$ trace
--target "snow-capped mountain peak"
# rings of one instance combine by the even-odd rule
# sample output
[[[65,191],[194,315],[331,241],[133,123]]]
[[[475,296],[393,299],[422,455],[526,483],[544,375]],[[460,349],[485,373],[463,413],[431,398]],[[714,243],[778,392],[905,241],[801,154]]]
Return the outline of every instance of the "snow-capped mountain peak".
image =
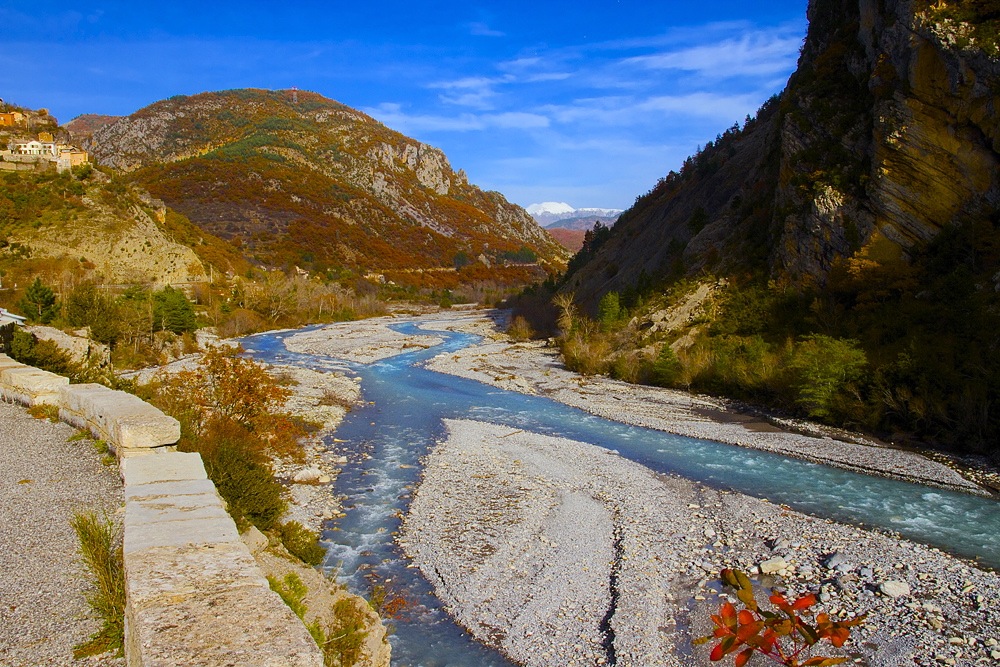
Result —
[[[544,202],[542,203],[529,205],[525,210],[532,216],[536,215],[547,214],[560,215],[573,213],[576,209],[564,202]]]
[[[618,209],[598,208],[583,208],[577,209],[563,202],[546,202],[538,204],[532,204],[525,209],[540,225],[547,228],[558,227],[570,229],[591,229],[596,221],[609,226],[615,222],[622,211]]]

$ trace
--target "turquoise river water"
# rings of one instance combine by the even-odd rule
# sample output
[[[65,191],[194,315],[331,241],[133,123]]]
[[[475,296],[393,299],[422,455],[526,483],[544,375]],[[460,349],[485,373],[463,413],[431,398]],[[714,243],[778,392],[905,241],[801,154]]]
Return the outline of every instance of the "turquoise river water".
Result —
[[[444,418],[476,419],[586,442],[610,449],[649,468],[768,499],[814,515],[898,533],[1000,569],[1000,504],[990,499],[855,473],[773,454],[626,425],[599,418],[549,399],[500,390],[474,381],[429,371],[418,364],[433,356],[474,344],[479,338],[468,334],[436,331],[446,342],[433,348],[408,353],[370,364],[356,364],[317,355],[294,354],[285,349],[283,339],[297,332],[275,332],[244,338],[247,354],[263,362],[301,365],[318,370],[340,371],[361,377],[363,405],[352,409],[336,432],[337,444],[350,459],[335,483],[335,493],[343,496],[344,517],[325,527],[324,542],[329,549],[326,564],[350,589],[368,596],[376,583],[385,587],[391,597],[402,596],[408,604],[393,622],[393,665],[433,667],[486,667],[512,664],[503,656],[471,639],[441,608],[426,580],[409,563],[393,541],[413,488],[419,479],[421,459],[444,435]],[[428,333],[411,323],[393,327],[404,333]]]

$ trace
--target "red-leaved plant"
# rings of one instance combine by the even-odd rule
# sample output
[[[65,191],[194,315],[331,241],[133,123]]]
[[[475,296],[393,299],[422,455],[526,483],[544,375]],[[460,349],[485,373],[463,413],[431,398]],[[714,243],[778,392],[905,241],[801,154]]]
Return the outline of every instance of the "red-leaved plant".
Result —
[[[862,623],[864,616],[838,621],[833,621],[827,613],[811,611],[817,600],[815,595],[808,594],[790,602],[782,594],[772,594],[769,599],[778,611],[763,610],[758,606],[750,580],[743,572],[731,569],[723,569],[720,580],[736,589],[737,598],[746,607],[739,611],[728,601],[723,603],[718,614],[711,617],[716,627],[712,635],[696,639],[694,643],[699,645],[718,639],[719,643],[713,647],[710,658],[714,662],[735,653],[735,667],[743,667],[755,653],[759,653],[786,667],[826,667],[846,662],[847,658],[815,656],[799,659],[803,652],[825,639],[835,647],[842,647],[850,635],[850,628]],[[815,616],[814,623],[809,623],[802,616]]]

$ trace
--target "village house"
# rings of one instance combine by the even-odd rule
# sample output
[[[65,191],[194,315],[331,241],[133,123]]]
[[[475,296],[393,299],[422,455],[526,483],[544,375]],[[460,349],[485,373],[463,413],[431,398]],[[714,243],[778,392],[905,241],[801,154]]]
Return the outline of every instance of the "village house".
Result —
[[[55,163],[57,171],[64,172],[76,166],[88,163],[89,159],[87,152],[73,146],[58,143],[54,141],[51,134],[46,132],[40,134],[38,140],[22,141],[12,143],[10,151],[0,151],[0,169],[29,169],[41,162],[48,162]],[[18,164],[27,166],[18,167]]]
[[[12,127],[21,123],[24,119],[24,114],[14,111],[12,112],[0,112],[0,127]]]

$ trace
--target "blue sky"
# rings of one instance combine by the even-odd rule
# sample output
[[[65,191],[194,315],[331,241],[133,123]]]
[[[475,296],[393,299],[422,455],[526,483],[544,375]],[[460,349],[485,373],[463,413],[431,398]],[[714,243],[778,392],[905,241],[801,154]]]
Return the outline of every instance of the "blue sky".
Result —
[[[312,90],[368,113],[392,128],[444,150],[454,167],[464,169],[473,183],[499,191],[520,205],[562,200],[576,207],[625,207],[698,147],[757,109],[766,98],[782,89],[794,67],[805,31],[806,0],[643,2],[638,0],[463,2],[212,2],[23,3],[0,0],[0,97],[28,107],[46,107],[63,123],[82,113],[126,114],[171,95],[244,87]]]

